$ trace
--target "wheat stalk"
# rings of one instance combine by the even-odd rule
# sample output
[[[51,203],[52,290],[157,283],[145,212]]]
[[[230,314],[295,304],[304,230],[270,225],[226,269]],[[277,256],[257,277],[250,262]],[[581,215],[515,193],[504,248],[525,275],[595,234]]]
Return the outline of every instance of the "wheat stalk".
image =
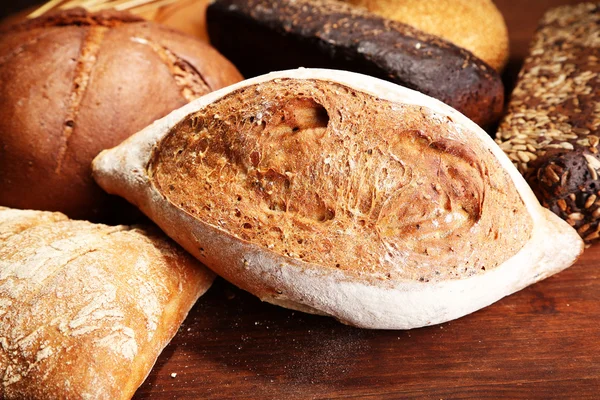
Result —
[[[127,10],[136,14],[140,14],[155,11],[164,6],[174,3],[180,0],[66,0],[50,0],[27,16],[29,18],[36,18],[54,9],[67,9],[77,7],[82,7],[90,11],[99,11],[107,9],[113,9],[121,11]]]
[[[51,0],[46,3],[28,15],[28,18],[34,18],[38,17],[51,10],[62,3],[64,1],[62,0]]]

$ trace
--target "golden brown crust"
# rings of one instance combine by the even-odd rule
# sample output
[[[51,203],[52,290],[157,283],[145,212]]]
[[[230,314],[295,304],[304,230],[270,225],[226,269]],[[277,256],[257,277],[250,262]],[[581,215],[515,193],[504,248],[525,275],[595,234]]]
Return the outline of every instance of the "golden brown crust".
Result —
[[[46,16],[14,26],[0,34],[0,102],[5,105],[0,112],[0,204],[13,207],[62,211],[75,218],[98,219],[110,213],[109,199],[93,182],[89,165],[94,156],[103,149],[113,147],[132,134],[176,108],[201,95],[238,81],[242,78],[232,65],[208,45],[184,35],[125,13],[107,12],[91,14],[79,8]]]
[[[226,231],[240,239],[297,260],[351,273],[396,280],[435,281],[471,276],[495,268],[519,250],[531,233],[532,223],[514,185],[483,146],[465,141],[460,130],[421,107],[395,104],[343,86],[322,81],[304,81],[292,79],[243,88],[187,118],[156,147],[149,173],[156,188],[171,202],[196,218]],[[494,243],[485,251],[480,251],[481,243]]]
[[[470,51],[477,57],[483,60],[497,71],[501,72],[508,61],[509,51],[509,42],[507,29],[503,16],[491,0],[343,0],[365,8],[384,17],[405,23],[425,32],[438,36],[458,46]]]
[[[0,207],[0,399],[90,398],[99,399],[129,399],[145,378],[163,348],[170,340],[196,300],[212,283],[213,275],[155,229],[123,226],[112,227],[70,220],[60,213],[15,210]]]

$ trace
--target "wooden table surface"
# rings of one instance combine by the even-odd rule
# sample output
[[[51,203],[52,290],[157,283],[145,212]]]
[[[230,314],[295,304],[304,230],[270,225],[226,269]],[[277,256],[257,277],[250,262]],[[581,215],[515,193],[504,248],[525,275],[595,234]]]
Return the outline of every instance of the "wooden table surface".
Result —
[[[441,325],[407,331],[372,331],[347,327],[330,318],[308,315],[265,304],[220,279],[198,302],[176,336],[160,357],[145,383],[137,392],[135,399],[295,399],[354,398],[391,399],[576,398],[600,398],[600,244],[587,250],[578,262],[566,271],[519,292],[469,316]],[[554,5],[574,2],[554,0],[533,0],[527,1],[495,0],[506,19],[511,39],[511,59],[503,77],[508,88],[512,87],[538,20],[544,11]]]

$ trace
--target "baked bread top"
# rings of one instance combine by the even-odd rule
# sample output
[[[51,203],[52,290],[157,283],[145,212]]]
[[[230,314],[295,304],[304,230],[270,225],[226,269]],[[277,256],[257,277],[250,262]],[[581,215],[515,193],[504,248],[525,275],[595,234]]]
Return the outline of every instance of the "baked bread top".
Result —
[[[70,220],[60,213],[16,210],[0,207],[0,372],[0,399],[90,398],[99,399],[129,399],[148,374],[159,354],[173,336],[197,298],[211,286],[214,275],[154,228],[102,225]]]
[[[395,103],[341,84],[319,80],[286,79],[247,86],[188,116],[156,145],[149,168],[150,183],[170,202],[204,222],[219,227],[240,239],[297,260],[372,278],[435,281],[470,276],[496,267],[516,253],[531,236],[532,221],[510,177],[482,144],[469,138],[460,126],[422,106]],[[493,241],[494,245],[481,252],[481,243]]]

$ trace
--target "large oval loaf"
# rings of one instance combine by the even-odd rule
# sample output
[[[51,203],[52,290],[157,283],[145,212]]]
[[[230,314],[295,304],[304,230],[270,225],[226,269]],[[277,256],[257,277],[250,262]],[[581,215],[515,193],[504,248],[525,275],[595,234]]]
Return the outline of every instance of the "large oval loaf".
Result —
[[[489,125],[499,118],[502,111],[504,91],[500,77],[495,70],[469,52],[438,37],[339,1],[329,0],[215,0],[207,8],[207,25],[211,43],[238,67],[244,76],[249,77],[273,71],[302,67],[332,68],[357,72],[387,80],[416,90],[438,99],[460,111],[480,125]]]
[[[364,75],[330,70],[294,70],[259,77],[205,96],[152,125],[114,149],[102,153],[94,162],[94,173],[99,184],[110,193],[121,195],[134,203],[186,249],[226,279],[269,302],[304,311],[326,314],[353,325],[375,328],[410,328],[438,323],[465,315],[570,265],[582,251],[582,244],[574,229],[541,207],[508,158],[478,126],[445,104],[408,89]]]

